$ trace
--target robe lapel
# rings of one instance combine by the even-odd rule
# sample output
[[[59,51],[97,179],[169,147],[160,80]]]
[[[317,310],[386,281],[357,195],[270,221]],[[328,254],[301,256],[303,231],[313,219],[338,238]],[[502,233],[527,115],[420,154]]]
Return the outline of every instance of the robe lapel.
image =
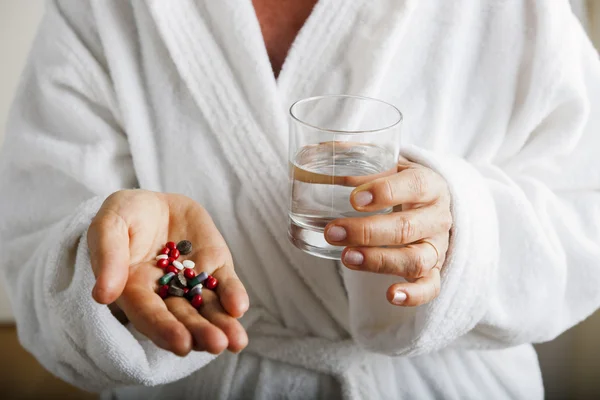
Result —
[[[238,176],[278,248],[273,254],[283,253],[286,259],[278,268],[293,266],[299,279],[292,284],[302,284],[316,296],[332,317],[344,330],[348,331],[348,304],[342,282],[333,262],[312,257],[294,248],[287,240],[288,175],[287,156],[287,117],[279,102],[277,89],[265,50],[260,48],[262,37],[251,4],[239,1],[197,2],[190,0],[171,2],[153,0],[148,3],[161,35],[181,75],[200,110],[215,134],[232,169]],[[268,273],[276,274],[277,270],[273,268]],[[210,18],[201,10],[213,14]]]
[[[397,55],[397,49],[418,1],[414,0],[329,0],[319,2],[303,28],[286,59],[279,78],[279,88],[282,101],[289,104],[302,98],[327,94],[350,94],[375,97],[381,97],[380,93],[388,72],[391,58]]]

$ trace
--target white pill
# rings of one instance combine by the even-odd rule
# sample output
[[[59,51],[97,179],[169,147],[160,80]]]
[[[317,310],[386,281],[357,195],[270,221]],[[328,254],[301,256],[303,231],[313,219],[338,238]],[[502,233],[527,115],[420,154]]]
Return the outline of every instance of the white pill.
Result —
[[[164,259],[168,259],[168,255],[164,254],[160,254],[162,255],[158,255],[156,258],[156,260]]]
[[[182,263],[176,260],[172,262],[172,265],[178,269],[178,270],[182,270],[184,267]]]
[[[195,267],[195,263],[193,261],[189,260],[184,260],[183,263],[182,263],[185,268],[193,269]]]

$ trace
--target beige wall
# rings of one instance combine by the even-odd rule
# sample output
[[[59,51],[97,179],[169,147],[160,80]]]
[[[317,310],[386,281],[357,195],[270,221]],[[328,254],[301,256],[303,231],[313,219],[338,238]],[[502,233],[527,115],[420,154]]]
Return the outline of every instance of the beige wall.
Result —
[[[589,26],[589,32],[592,39],[596,45],[596,47],[600,49],[600,0],[587,0],[586,3],[587,11]]]
[[[2,142],[8,111],[32,40],[37,26],[43,13],[44,0],[0,0],[0,143]],[[0,288],[0,323],[11,319],[12,317],[3,284]]]
[[[0,141],[2,137],[9,107],[23,65],[37,26],[43,12],[43,0],[0,0],[0,128]]]
[[[538,346],[549,398],[563,398],[570,397],[587,398],[586,393],[600,393],[600,320],[600,313],[596,315],[551,343]],[[8,110],[34,32],[43,10],[43,0],[0,0],[0,140],[1,142]],[[584,14],[587,6],[590,17],[589,31],[596,43],[600,43],[600,0],[574,0],[579,13]],[[4,290],[0,287],[0,322],[12,320],[12,318]]]

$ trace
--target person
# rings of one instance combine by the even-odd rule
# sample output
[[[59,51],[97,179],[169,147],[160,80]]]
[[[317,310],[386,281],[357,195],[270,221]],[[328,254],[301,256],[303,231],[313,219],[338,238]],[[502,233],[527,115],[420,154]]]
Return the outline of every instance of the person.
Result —
[[[13,108],[2,154],[1,259],[21,342],[50,371],[74,385],[113,398],[348,398],[355,399],[422,398],[543,398],[542,378],[532,343],[551,340],[595,311],[600,303],[600,135],[600,67],[598,56],[565,1],[394,1],[292,0],[142,2],[58,0],[49,2],[31,52]],[[287,240],[287,108],[299,98],[330,93],[356,94],[383,99],[398,107],[405,116],[398,172],[355,188],[350,201],[359,212],[398,206],[391,214],[332,221],[324,233],[330,243],[346,247],[341,265],[297,251]],[[215,292],[203,291],[204,303],[197,312],[184,298],[159,298],[155,281],[162,275],[153,258],[167,240],[191,240],[196,270],[212,274],[220,282]]]

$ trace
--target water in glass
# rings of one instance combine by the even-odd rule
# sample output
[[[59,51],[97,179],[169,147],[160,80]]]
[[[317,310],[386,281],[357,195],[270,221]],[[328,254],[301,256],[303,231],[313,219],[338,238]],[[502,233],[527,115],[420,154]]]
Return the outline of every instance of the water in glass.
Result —
[[[349,200],[351,193],[355,187],[378,178],[395,172],[396,168],[395,156],[391,151],[373,144],[332,141],[334,142],[314,144],[302,147],[293,159],[290,176],[291,180],[290,236],[292,240],[298,239],[306,243],[317,244],[318,256],[335,259],[339,259],[343,247],[329,245],[325,240],[323,234],[325,226],[334,219],[349,217],[368,216],[374,213],[357,212],[352,206]],[[386,213],[392,210],[387,209],[376,213]],[[305,251],[311,252],[310,248],[304,248]]]

